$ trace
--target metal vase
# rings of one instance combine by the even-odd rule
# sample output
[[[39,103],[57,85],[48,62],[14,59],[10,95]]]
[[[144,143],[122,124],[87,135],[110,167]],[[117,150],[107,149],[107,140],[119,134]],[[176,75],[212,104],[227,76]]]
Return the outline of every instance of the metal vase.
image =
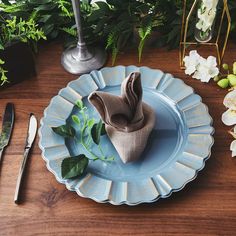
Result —
[[[82,31],[81,22],[80,0],[72,0],[72,4],[77,28],[78,36],[78,40],[77,47],[73,48],[70,48],[64,51],[61,58],[61,63],[65,70],[73,74],[82,74],[91,72],[93,70],[101,68],[105,63],[107,58],[105,50],[102,49],[98,47],[87,47],[87,46],[84,40]]]

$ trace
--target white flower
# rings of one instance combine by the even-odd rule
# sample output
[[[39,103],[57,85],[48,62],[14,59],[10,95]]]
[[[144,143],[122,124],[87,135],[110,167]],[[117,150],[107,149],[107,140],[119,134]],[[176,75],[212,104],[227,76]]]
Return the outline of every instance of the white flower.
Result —
[[[222,114],[222,121],[224,124],[229,126],[234,125],[236,124],[236,90],[234,90],[230,92],[225,96],[223,103],[228,109],[227,111]]]
[[[196,25],[196,28],[204,32],[211,29],[212,26],[216,15],[216,7],[218,3],[218,0],[202,0],[202,3],[201,8],[198,9],[197,15],[199,20],[198,21]]]
[[[188,75],[190,75],[195,72],[197,67],[199,63],[200,56],[197,52],[196,50],[192,50],[191,52],[190,50],[189,56],[185,56],[183,60],[185,63],[185,68],[186,66],[185,73]]]
[[[218,4],[218,0],[202,0],[202,4],[208,9],[212,9],[213,7],[213,9],[216,8],[217,4]]]
[[[204,31],[202,32],[207,32],[205,31],[210,30],[213,24],[215,18],[216,12],[217,11],[212,10],[208,12],[206,11],[203,13],[200,12],[202,11],[198,11],[198,16],[199,20],[196,25],[196,26],[198,29]]]
[[[232,157],[235,157],[236,155],[236,140],[231,141],[233,142],[231,142],[230,149],[232,152]],[[233,139],[236,139],[236,127],[235,125],[233,131],[228,132],[235,138]]]
[[[230,125],[235,125],[233,130],[228,132],[234,137],[235,140],[231,142],[230,149],[232,152],[232,157],[235,157],[236,155],[236,117],[236,91],[234,88],[234,90],[229,92],[225,97],[223,103],[228,109],[227,111],[222,114],[222,121],[225,125],[232,126]]]
[[[235,89],[231,91],[227,94],[226,95],[223,101],[224,106],[228,108],[230,108],[236,110],[236,91]]]
[[[199,61],[199,66],[198,64],[197,69],[193,76],[193,78],[195,78],[201,80],[201,82],[209,82],[209,80],[219,74],[219,70],[217,67],[216,58],[212,56],[210,56],[206,59],[201,57]]]
[[[186,68],[185,73],[189,75],[193,74],[193,76],[192,77],[197,79],[201,81],[202,82],[209,82],[209,80],[219,74],[219,70],[217,67],[216,57],[210,56],[206,59],[200,56],[197,52],[198,51],[190,51],[190,54],[184,58],[185,66]]]

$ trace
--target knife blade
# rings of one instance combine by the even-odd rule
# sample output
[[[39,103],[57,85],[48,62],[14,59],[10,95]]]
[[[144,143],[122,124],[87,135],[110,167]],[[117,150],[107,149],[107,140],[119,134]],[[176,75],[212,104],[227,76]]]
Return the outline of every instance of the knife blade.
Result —
[[[24,172],[25,172],[25,168],[31,148],[35,139],[37,131],[37,120],[33,113],[30,114],[28,130],[25,147],[24,150],[23,158],[19,172],[17,180],[15,193],[14,198],[14,202],[17,204],[19,204],[19,195],[22,181]]]
[[[14,104],[11,103],[7,103],[3,117],[2,127],[2,131],[0,135],[0,163],[1,165],[1,160],[4,148],[8,145],[11,137],[14,121]]]

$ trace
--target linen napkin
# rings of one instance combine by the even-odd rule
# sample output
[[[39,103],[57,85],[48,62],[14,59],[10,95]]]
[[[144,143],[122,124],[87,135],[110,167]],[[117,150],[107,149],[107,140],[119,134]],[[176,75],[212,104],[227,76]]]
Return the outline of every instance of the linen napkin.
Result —
[[[133,72],[121,83],[121,97],[104,92],[98,91],[91,93],[88,99],[91,104],[96,108],[105,124],[106,131],[112,143],[116,149],[122,160],[125,163],[137,160],[140,156],[145,148],[150,134],[155,124],[155,114],[151,107],[142,102],[142,93],[141,76],[139,72]]]

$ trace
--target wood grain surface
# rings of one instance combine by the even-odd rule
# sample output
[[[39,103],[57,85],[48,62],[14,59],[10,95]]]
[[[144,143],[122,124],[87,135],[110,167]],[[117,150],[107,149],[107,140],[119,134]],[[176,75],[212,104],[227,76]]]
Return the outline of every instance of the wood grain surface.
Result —
[[[203,102],[207,104],[214,121],[215,132],[214,136],[215,140],[211,157],[207,162],[205,167],[199,174],[196,180],[188,184],[182,191],[175,193],[170,197],[151,204],[143,204],[134,207],[124,206],[115,206],[108,204],[99,204],[91,200],[79,197],[76,193],[68,191],[64,185],[58,183],[53,175],[48,171],[42,158],[37,139],[28,163],[26,177],[23,185],[22,204],[18,206],[14,204],[13,199],[18,171],[21,163],[27,129],[29,113],[33,111],[39,120],[43,115],[43,111],[49,103],[50,99],[57,94],[60,89],[66,86],[69,81],[78,78],[64,71],[60,64],[62,49],[58,42],[41,46],[37,60],[38,76],[34,78],[0,91],[0,120],[2,120],[2,113],[7,102],[14,102],[16,112],[16,121],[10,145],[6,150],[0,171],[0,236],[56,235],[60,236],[83,235],[223,235],[236,235],[236,159],[231,158],[229,148],[232,138],[227,132],[230,128],[223,125],[221,121],[221,115],[225,109],[222,102],[227,90],[220,90],[213,81],[207,84],[187,77],[179,67],[178,50],[168,51],[164,49],[146,49],[143,56],[143,61],[139,64],[137,58],[137,52],[131,50],[119,55],[116,65],[143,65],[160,69],[182,79],[196,91],[203,98]],[[231,63],[236,59],[236,45],[229,44],[225,57],[225,61]],[[210,49],[204,49],[204,54],[214,54]],[[111,66],[110,59],[106,65]]]

